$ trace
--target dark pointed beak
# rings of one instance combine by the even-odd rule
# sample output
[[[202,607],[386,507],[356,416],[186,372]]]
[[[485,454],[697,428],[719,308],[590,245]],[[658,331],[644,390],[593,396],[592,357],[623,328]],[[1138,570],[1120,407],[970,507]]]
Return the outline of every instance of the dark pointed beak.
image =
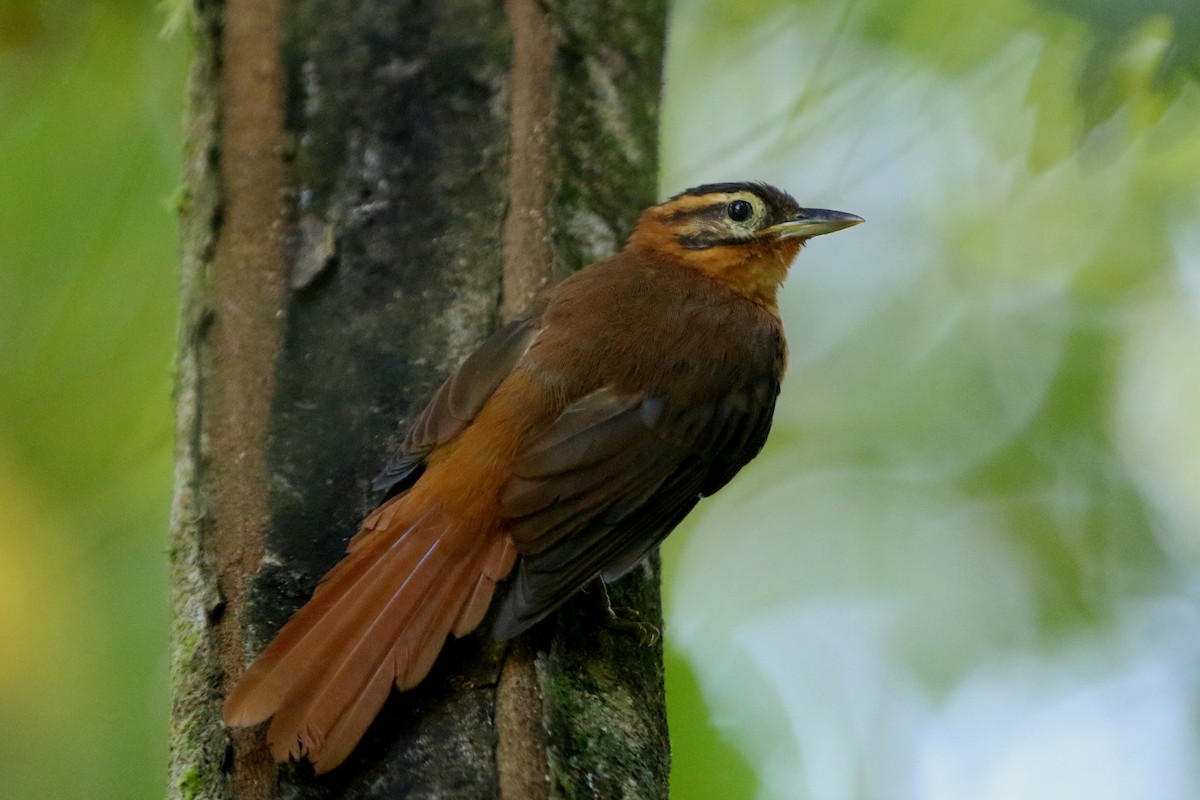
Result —
[[[862,223],[864,219],[854,214],[828,209],[800,209],[793,218],[761,230],[759,234],[780,239],[800,237],[807,238],[834,232]]]

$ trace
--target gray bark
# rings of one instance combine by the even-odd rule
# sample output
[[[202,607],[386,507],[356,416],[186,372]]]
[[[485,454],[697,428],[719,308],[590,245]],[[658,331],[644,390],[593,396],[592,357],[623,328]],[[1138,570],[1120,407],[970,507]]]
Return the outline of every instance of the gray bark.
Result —
[[[511,0],[505,5],[485,0],[197,0],[196,57],[192,80],[183,213],[176,498],[172,522],[173,700],[171,798],[376,798],[666,797],[668,761],[660,650],[610,623],[598,593],[586,593],[507,648],[481,633],[449,644],[430,677],[418,689],[393,696],[348,762],[317,779],[306,765],[275,767],[262,745],[262,728],[231,733],[220,722],[220,703],[235,677],[337,561],[361,518],[379,501],[369,483],[443,376],[505,317],[517,312],[540,287],[617,248],[655,192],[657,111],[665,17],[663,0]],[[661,621],[656,562],[612,586],[612,600],[654,626]]]

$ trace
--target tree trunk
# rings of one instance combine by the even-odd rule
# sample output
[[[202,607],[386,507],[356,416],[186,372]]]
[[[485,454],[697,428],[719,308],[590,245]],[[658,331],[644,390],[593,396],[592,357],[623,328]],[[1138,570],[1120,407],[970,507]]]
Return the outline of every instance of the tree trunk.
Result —
[[[360,519],[379,501],[368,484],[440,381],[502,318],[518,312],[541,287],[617,248],[655,192],[657,111],[665,15],[663,0],[439,0],[199,0],[182,226],[182,319],[179,356],[176,502],[172,522],[174,632],[171,797],[184,798],[660,798],[666,796],[668,762],[660,651],[610,623],[597,592],[586,593],[507,648],[481,633],[450,643],[429,678],[416,690],[394,695],[346,764],[318,779],[306,765],[277,767],[264,749],[263,728],[229,732],[220,722],[220,703],[234,680],[342,554]],[[656,563],[612,586],[612,602],[660,625]]]

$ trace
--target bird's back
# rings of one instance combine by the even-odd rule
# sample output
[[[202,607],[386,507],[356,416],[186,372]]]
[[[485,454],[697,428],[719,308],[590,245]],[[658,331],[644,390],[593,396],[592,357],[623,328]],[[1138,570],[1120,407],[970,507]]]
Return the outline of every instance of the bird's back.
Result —
[[[543,328],[529,354],[529,364],[551,385],[560,385],[575,398],[606,385],[621,393],[645,392],[668,395],[682,402],[701,402],[770,374],[779,380],[785,367],[786,351],[780,322],[776,311],[746,299],[711,277],[677,265],[658,263],[634,251],[591,265],[554,288],[541,319]]]

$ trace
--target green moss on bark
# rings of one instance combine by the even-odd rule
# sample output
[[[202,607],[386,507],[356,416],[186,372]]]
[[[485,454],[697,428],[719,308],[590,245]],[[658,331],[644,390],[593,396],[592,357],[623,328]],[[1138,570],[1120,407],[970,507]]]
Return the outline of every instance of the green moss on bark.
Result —
[[[220,718],[218,688],[222,672],[209,620],[221,605],[215,577],[201,547],[204,511],[197,480],[201,449],[199,418],[202,375],[199,347],[209,320],[203,302],[206,267],[212,255],[215,224],[219,211],[219,194],[214,170],[216,141],[216,55],[220,10],[209,4],[198,6],[193,20],[194,56],[190,78],[183,186],[177,194],[180,219],[181,311],[175,393],[176,413],[175,493],[170,524],[171,603],[173,611],[171,655],[172,724],[170,735],[170,767],[167,796],[181,800],[223,800],[229,796],[222,771],[228,743]]]

